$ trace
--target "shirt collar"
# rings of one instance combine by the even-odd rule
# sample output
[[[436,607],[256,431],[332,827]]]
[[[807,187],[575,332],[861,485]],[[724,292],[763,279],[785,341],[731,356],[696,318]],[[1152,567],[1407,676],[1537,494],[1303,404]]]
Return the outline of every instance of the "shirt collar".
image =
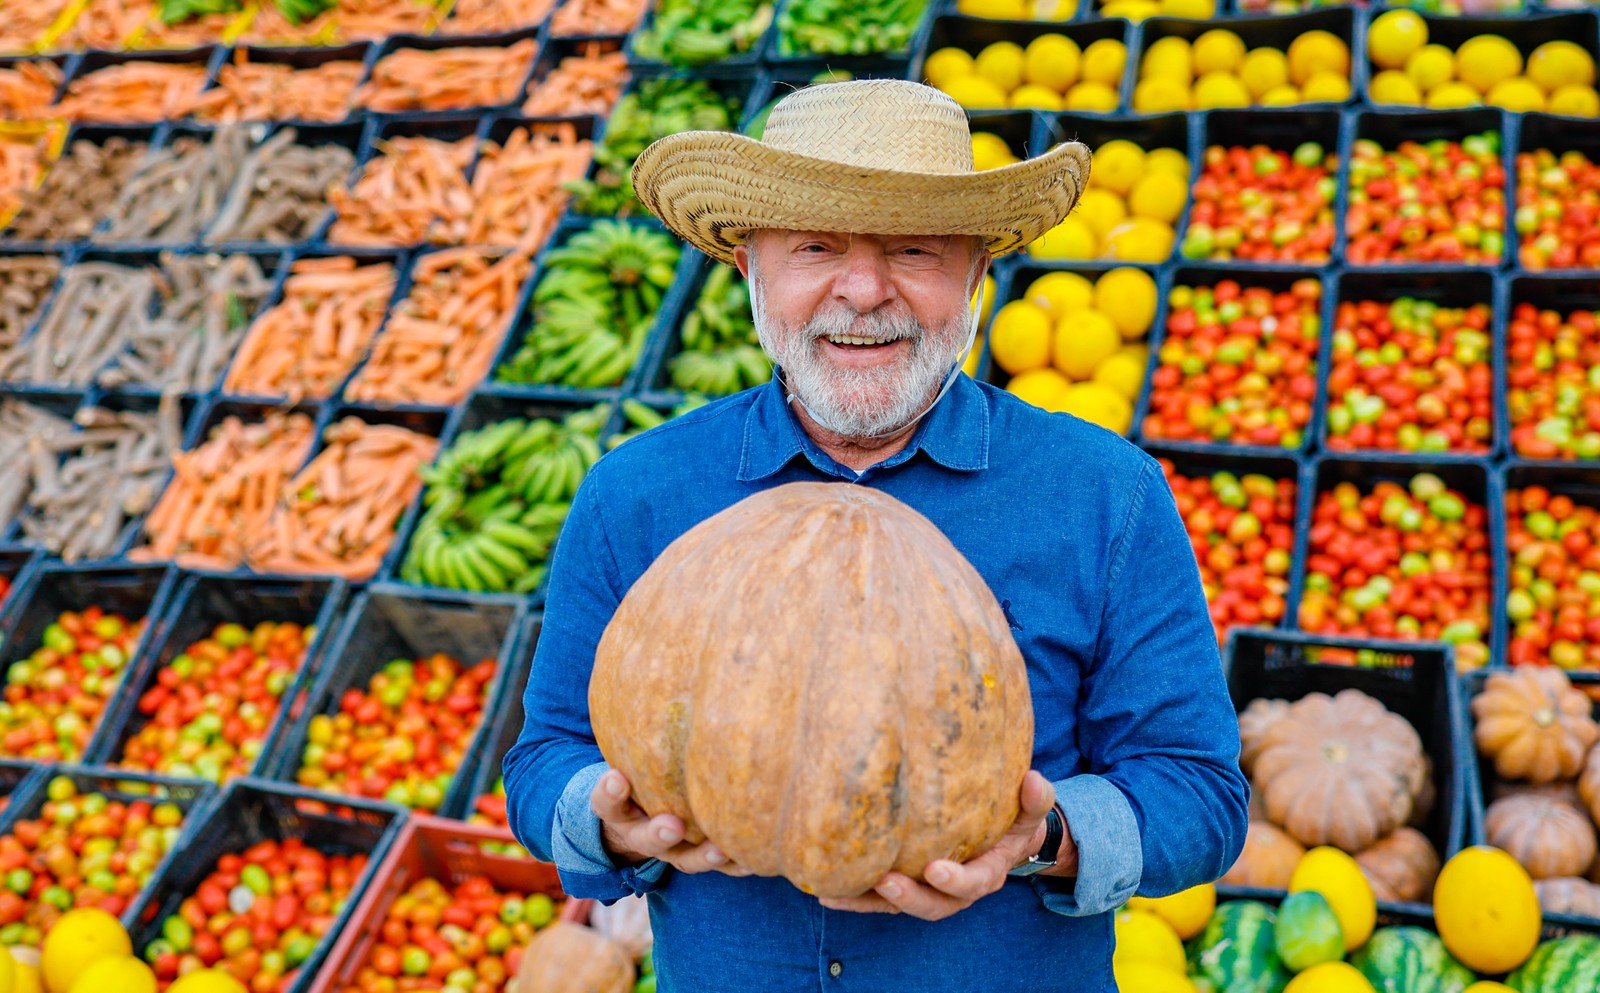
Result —
[[[920,451],[944,467],[958,471],[975,471],[987,468],[989,440],[989,408],[982,389],[965,374],[960,374],[947,393],[920,422],[906,448],[873,468],[888,468],[907,461]],[[818,467],[830,472],[836,464],[806,435],[776,375],[758,392],[746,416],[738,480],[746,483],[776,474],[796,457],[803,454]]]

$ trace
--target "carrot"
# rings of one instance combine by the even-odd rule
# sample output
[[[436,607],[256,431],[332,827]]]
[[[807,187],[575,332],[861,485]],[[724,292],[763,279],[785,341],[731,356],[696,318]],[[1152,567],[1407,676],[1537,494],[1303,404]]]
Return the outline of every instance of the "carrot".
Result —
[[[376,63],[370,79],[356,90],[355,104],[375,112],[433,111],[502,105],[514,101],[535,57],[535,40],[528,38],[506,47],[454,47],[435,50],[400,49]]]
[[[518,292],[532,269],[529,252],[512,252],[493,260],[475,249],[448,249],[427,255],[416,263],[412,291],[395,311],[374,343],[371,357],[344,391],[347,399],[359,402],[394,402],[446,406],[462,402],[474,386],[486,376],[515,316]]]
[[[533,86],[522,109],[525,115],[543,117],[570,117],[593,115],[608,115],[629,81],[626,56],[618,43],[594,40],[585,43],[580,54],[563,58],[547,77]]]
[[[396,283],[395,266],[386,262],[360,265],[351,256],[294,262],[284,285],[282,301],[257,317],[248,330],[224,382],[225,393],[285,398],[296,401],[304,397],[327,398],[357,363],[383,319]]]
[[[344,42],[376,39],[396,34],[430,34],[438,22],[438,6],[425,0],[339,0],[335,15],[337,37]]]
[[[428,138],[401,136],[379,144],[382,154],[368,162],[352,188],[337,187],[329,191],[329,203],[338,215],[326,238],[334,244],[366,246],[406,246],[420,244],[425,238],[441,243],[449,242],[444,227],[434,230],[434,221],[456,226],[471,214],[472,194],[465,175],[475,150],[475,140],[470,137],[451,142]]]
[[[276,5],[269,0],[262,3],[256,16],[237,42],[242,45],[299,46],[328,43],[332,41],[336,10],[330,9],[301,24],[294,24],[280,11]]]
[[[64,12],[73,0],[26,0],[26,2],[9,2],[4,5],[4,14],[0,18],[0,55],[31,53],[39,49],[46,33]]]
[[[127,42],[155,10],[154,0],[90,0],[70,27],[54,45],[59,50],[95,49],[117,51],[124,49]]]
[[[275,495],[275,507],[245,556],[249,566],[256,571],[287,574],[330,573],[352,580],[364,580],[376,573],[395,538],[395,524],[422,486],[419,470],[434,458],[438,440],[398,426],[368,424],[355,417],[346,417],[324,430],[325,448]]]
[[[551,23],[551,33],[558,37],[628,33],[638,26],[649,6],[650,0],[568,0],[556,10]]]
[[[584,177],[593,156],[593,142],[577,140],[575,126],[566,123],[514,129],[503,147],[491,141],[484,144],[472,181],[474,207],[458,240],[463,244],[513,246],[532,253],[542,246],[560,219],[570,195],[562,184]]]
[[[201,94],[194,104],[194,114],[203,119],[224,122],[266,120],[292,120],[318,122],[337,122],[348,116],[351,97],[364,71],[363,63],[349,60],[333,61],[309,69],[297,70],[288,65],[248,61],[246,49],[235,50],[234,61],[221,67],[216,87]]]
[[[47,131],[31,134],[10,135],[0,130],[0,221],[8,221],[22,204],[23,194],[32,189],[42,180],[51,158],[52,134]]]
[[[537,25],[542,22],[554,7],[557,0],[456,0],[449,17],[439,27],[439,34],[450,35],[480,34],[507,31]]]
[[[164,22],[157,11],[152,11],[132,38],[128,39],[134,48],[142,51],[159,50],[183,50],[221,42],[231,26],[241,15],[237,12],[208,14],[170,25]]]
[[[47,109],[52,102],[63,77],[60,67],[50,60],[20,62],[9,68],[0,68],[0,120],[35,120],[49,116]]]
[[[129,557],[137,561],[176,561],[185,568],[234,569],[243,563],[247,545],[264,530],[282,484],[303,465],[314,443],[313,420],[303,413],[271,412],[260,422],[246,424],[237,416],[226,417],[196,448],[173,455],[174,476],[144,524],[145,544],[129,552]]]
[[[71,81],[65,96],[55,108],[57,114],[70,120],[115,123],[147,123],[186,115],[204,85],[206,69],[200,64],[133,61],[106,67]]]

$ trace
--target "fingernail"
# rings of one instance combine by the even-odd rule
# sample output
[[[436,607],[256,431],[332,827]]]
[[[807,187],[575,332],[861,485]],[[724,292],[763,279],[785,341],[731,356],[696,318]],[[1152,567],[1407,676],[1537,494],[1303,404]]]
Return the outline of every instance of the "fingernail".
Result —
[[[668,843],[675,843],[679,840],[677,834],[673,829],[666,827],[662,827],[657,829],[658,838],[662,841]]]
[[[942,884],[948,881],[950,877],[950,873],[949,869],[941,865],[936,865],[931,867],[927,871],[926,876],[929,881],[936,884]]]
[[[896,898],[900,895],[900,888],[899,884],[893,881],[884,881],[878,888],[879,892],[884,896],[891,899]]]
[[[605,792],[609,795],[615,798],[619,798],[623,796],[625,791],[619,776],[608,774],[605,778]]]
[[[727,862],[727,858],[718,848],[712,847],[707,849],[706,854],[706,858],[709,863],[713,865],[721,865]]]

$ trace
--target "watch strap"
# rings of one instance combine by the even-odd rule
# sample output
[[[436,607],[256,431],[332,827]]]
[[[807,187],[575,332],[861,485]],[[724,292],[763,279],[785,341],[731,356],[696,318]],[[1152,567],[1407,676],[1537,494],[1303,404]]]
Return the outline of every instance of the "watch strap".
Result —
[[[1046,834],[1039,852],[1031,856],[1028,861],[1010,870],[1009,875],[1017,877],[1030,876],[1056,866],[1066,829],[1064,815],[1059,806],[1055,804],[1045,817]]]

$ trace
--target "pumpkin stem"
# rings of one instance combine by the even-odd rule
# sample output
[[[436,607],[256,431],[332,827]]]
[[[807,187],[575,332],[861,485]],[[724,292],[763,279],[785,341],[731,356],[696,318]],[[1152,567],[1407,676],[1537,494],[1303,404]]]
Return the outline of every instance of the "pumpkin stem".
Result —
[[[1554,709],[1550,707],[1544,707],[1534,711],[1532,715],[1535,724],[1541,727],[1551,727],[1556,721],[1556,713]]]
[[[1341,741],[1329,741],[1324,743],[1323,748],[1324,757],[1332,764],[1342,764],[1346,761],[1348,753],[1347,746]]]

